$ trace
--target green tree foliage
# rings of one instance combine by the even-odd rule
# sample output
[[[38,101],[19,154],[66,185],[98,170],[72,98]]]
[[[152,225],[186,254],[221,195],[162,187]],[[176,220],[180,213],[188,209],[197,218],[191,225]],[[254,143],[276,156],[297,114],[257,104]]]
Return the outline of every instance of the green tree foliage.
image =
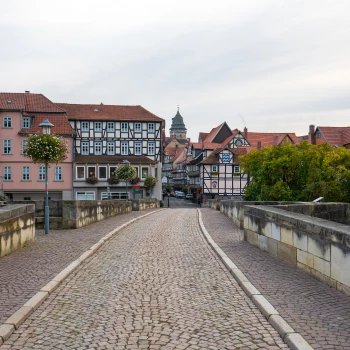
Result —
[[[135,168],[129,164],[121,164],[123,165],[118,165],[118,166],[113,175],[113,179],[116,179],[122,181],[129,181],[134,178],[135,178],[137,174]]]
[[[241,157],[241,168],[250,175],[251,183],[248,185],[244,196],[246,200],[297,201],[311,201],[319,197],[324,197],[326,201],[333,202],[350,202],[350,150],[343,148],[333,148],[327,144],[317,145],[311,145],[306,142],[302,142],[299,146],[294,145],[274,146],[266,147],[260,150],[254,150]]]
[[[149,189],[153,189],[156,185],[157,180],[156,179],[155,177],[151,176],[147,176],[144,181],[144,183],[145,187]]]

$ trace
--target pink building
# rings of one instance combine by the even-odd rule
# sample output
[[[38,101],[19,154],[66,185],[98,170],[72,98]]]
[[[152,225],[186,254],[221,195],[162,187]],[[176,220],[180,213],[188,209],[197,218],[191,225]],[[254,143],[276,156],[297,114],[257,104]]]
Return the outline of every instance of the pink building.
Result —
[[[44,199],[45,185],[45,181],[46,177],[44,164],[33,164],[30,158],[25,157],[23,153],[26,146],[27,136],[30,134],[42,131],[39,125],[44,119],[48,119],[54,126],[51,129],[51,134],[58,134],[65,138],[69,148],[68,158],[63,163],[51,165],[48,171],[49,191],[49,197],[52,199],[72,199],[72,154],[73,136],[75,132],[68,121],[66,112],[41,94],[34,94],[28,92],[24,93],[0,93],[0,117],[1,125],[0,142],[1,146],[0,159],[0,174],[2,181],[2,188],[5,194],[12,200],[33,200]]]

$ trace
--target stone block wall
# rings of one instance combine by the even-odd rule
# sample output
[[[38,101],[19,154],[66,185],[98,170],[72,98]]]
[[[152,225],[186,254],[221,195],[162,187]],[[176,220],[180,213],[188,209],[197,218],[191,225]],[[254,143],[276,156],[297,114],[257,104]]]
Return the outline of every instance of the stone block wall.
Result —
[[[144,199],[132,200],[132,210],[135,211],[140,211],[150,209],[159,208],[160,206],[160,201],[156,199],[150,198],[152,199]]]
[[[244,208],[244,229],[245,239],[252,244],[278,258],[282,259],[314,276],[325,283],[341,291],[345,294],[350,295],[350,226],[293,212],[288,212],[279,208],[260,205],[261,206],[246,205]]]
[[[35,207],[33,204],[29,205],[21,204],[17,204],[13,205],[8,205],[0,208],[0,257],[5,256],[19,249],[35,240]]]

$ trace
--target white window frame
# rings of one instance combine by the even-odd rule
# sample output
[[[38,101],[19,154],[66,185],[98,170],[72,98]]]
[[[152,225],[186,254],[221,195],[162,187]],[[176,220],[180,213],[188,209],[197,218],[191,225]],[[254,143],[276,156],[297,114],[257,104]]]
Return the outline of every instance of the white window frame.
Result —
[[[89,132],[90,128],[90,123],[87,121],[82,121],[81,124],[81,132]]]
[[[117,168],[117,166],[115,165],[111,165],[113,166],[109,166],[109,177],[115,176],[112,174]]]
[[[5,166],[4,169],[4,175],[3,180],[6,181],[12,181],[12,167],[10,166]]]
[[[107,167],[108,166],[98,166],[98,179],[102,180],[106,180],[108,176]],[[105,170],[106,176],[104,177],[100,177],[100,169],[103,169],[101,168],[105,168]]]
[[[38,181],[45,181],[46,179],[46,171],[45,166],[39,166],[38,171]]]
[[[147,150],[147,154],[150,155],[155,155],[155,142],[149,142],[148,145]]]
[[[55,169],[55,174],[54,181],[63,181],[63,177],[62,168],[61,166],[56,166]]]
[[[135,124],[134,122],[134,132],[141,133],[142,131],[142,124],[140,122],[136,122]]]
[[[134,166],[134,168],[136,171],[136,177],[139,177],[139,167],[138,166]]]
[[[218,172],[219,170],[219,166],[217,165],[211,165],[211,172]]]
[[[142,155],[142,142],[135,142],[134,145],[134,155]],[[139,150],[138,148],[139,146]]]
[[[235,174],[236,173],[240,173],[241,171],[240,170],[240,166],[235,165],[233,168]]]
[[[128,123],[126,122],[121,122],[121,132],[128,132]]]
[[[123,155],[128,155],[129,153],[129,146],[128,142],[121,142],[120,150],[120,154]]]
[[[29,181],[30,179],[30,167],[28,166],[22,166],[22,181]]]
[[[101,192],[101,200],[108,199],[129,199],[129,193],[126,194],[125,192],[110,192],[108,196],[108,192]]]
[[[78,192],[76,192],[76,200],[95,200],[95,192],[93,191],[83,191],[85,192],[80,191]],[[79,197],[78,199],[79,195],[84,195],[85,197],[84,199],[80,198]],[[90,197],[89,196],[93,198],[88,198],[86,197]]]
[[[92,176],[96,177],[96,166],[88,166],[87,169],[87,177],[91,177]],[[89,171],[92,169],[93,169],[93,172]],[[93,173],[92,175],[89,173]]]
[[[155,133],[155,123],[148,123],[148,132],[151,133]]]
[[[107,155],[115,155],[115,142],[113,141],[108,141],[107,144]]]
[[[94,131],[97,132],[102,132],[102,122],[96,121],[98,122],[94,122]]]
[[[86,170],[85,166],[76,166],[76,180],[85,180],[86,176]],[[78,177],[78,169],[81,169],[79,168],[83,168],[83,177]]]
[[[94,144],[94,155],[102,155],[103,153],[103,145],[102,141],[95,141]]]
[[[149,174],[149,167],[142,166],[141,169],[141,175],[142,179],[145,179]],[[144,169],[147,169],[147,172],[146,176],[144,176]]]
[[[28,140],[26,139],[25,139],[21,141],[21,153],[24,154],[25,154],[25,150],[26,150],[28,144]]]
[[[12,117],[3,117],[3,128],[12,128]]]
[[[22,122],[22,128],[25,129],[29,129],[30,127],[31,122],[31,118],[29,117],[23,117]]]
[[[107,132],[114,132],[115,130],[115,122],[107,122],[106,128],[107,130]]]
[[[88,141],[81,141],[80,150],[81,155],[89,155],[90,153],[90,142]],[[84,149],[85,148],[87,149]]]
[[[10,139],[4,139],[3,142],[3,154],[12,154],[12,140]]]

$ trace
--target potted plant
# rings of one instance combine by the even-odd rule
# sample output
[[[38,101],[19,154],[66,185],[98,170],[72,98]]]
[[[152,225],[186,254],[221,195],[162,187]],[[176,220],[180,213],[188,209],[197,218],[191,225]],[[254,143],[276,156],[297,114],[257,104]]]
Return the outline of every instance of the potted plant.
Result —
[[[91,176],[87,178],[86,177],[86,182],[93,185],[97,183],[98,181],[97,177],[95,176]]]
[[[140,182],[140,178],[138,177],[136,177],[134,178],[129,181],[131,183],[129,184],[135,185],[139,183]]]
[[[210,173],[214,176],[216,176],[220,173],[218,171],[214,171]]]
[[[114,176],[111,176],[111,177],[107,179],[107,182],[111,185],[115,185],[119,184],[120,180]]]

